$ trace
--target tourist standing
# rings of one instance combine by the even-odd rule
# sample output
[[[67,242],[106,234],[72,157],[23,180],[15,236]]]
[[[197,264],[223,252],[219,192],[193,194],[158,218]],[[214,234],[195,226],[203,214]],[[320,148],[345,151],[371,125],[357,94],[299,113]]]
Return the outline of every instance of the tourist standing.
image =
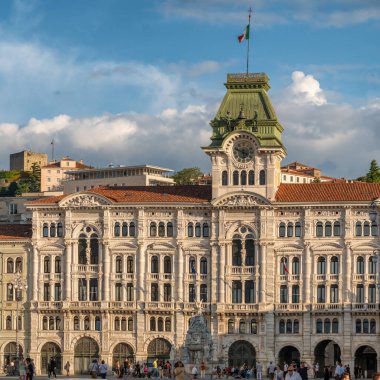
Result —
[[[70,372],[70,363],[71,362],[67,361],[64,367],[64,368],[66,372],[66,376],[68,377]]]
[[[257,375],[257,379],[260,380],[262,379],[262,370],[263,368],[261,363],[259,362],[258,361],[256,367]]]
[[[200,366],[201,378],[205,378],[206,366],[204,362],[205,361],[202,361]]]
[[[308,380],[308,368],[303,361],[302,363],[301,361],[301,367],[300,365],[299,373],[301,377],[302,380]]]
[[[281,371],[280,365],[277,365],[277,366],[274,372],[274,380],[284,380],[284,375],[283,371]]]
[[[21,359],[19,362],[19,372],[20,380],[26,380],[26,367],[24,359]]]
[[[288,368],[288,372],[285,378],[285,380],[302,380],[300,374],[294,370],[294,367],[291,363]]]
[[[177,380],[184,380],[185,376],[185,370],[184,366],[181,361],[180,361],[176,363],[174,370],[174,375]]]
[[[268,367],[268,375],[270,380],[272,380],[274,377],[274,372],[276,367],[275,366],[271,360],[270,363]]]
[[[52,358],[51,356],[50,363],[50,373],[49,378],[52,373],[56,379],[57,376],[56,373],[56,361],[53,356]]]
[[[197,378],[198,372],[198,370],[195,364],[192,369],[193,380],[196,380]]]
[[[329,380],[330,378],[330,371],[328,367],[326,366],[325,365],[324,374],[324,380]]]
[[[108,367],[104,360],[102,360],[100,365],[99,366],[99,371],[102,379],[106,379],[106,378]]]

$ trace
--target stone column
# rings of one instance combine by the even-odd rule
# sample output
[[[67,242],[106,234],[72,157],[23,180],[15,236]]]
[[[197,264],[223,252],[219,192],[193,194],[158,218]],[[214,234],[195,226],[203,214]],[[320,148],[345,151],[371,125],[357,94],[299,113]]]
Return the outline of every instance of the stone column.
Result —
[[[144,302],[145,300],[145,293],[144,295],[145,288],[145,284],[144,280],[146,271],[145,270],[145,258],[144,245],[141,241],[138,244],[138,254],[136,258],[136,276],[137,280],[136,297],[136,301]]]
[[[41,272],[39,267],[39,263],[38,250],[37,248],[33,243],[32,248],[32,257],[33,269],[32,296],[32,300],[38,300],[38,277]]]
[[[70,240],[66,242],[66,246],[65,265],[65,274],[64,272],[65,279],[64,284],[65,282],[65,288],[64,299],[66,300],[70,300],[72,299],[71,294],[71,282],[72,284],[71,278],[71,274],[72,254],[72,243]]]
[[[267,244],[265,243],[260,243],[260,254],[259,258],[260,276],[259,281],[260,287],[259,285],[260,291],[260,302],[265,304],[266,300],[266,295],[265,291],[266,285],[266,252]]]
[[[313,276],[311,271],[312,267],[312,260],[311,255],[310,244],[309,242],[305,242],[305,246],[303,262],[303,269],[302,278],[304,279],[303,286],[303,301],[306,305],[312,302],[310,293],[311,283],[313,281],[312,276]]]
[[[103,248],[102,252],[103,260],[103,301],[110,301],[110,259],[109,246],[109,242],[107,241],[103,241]]]
[[[218,281],[219,301],[219,303],[225,304],[226,303],[225,294],[225,262],[226,248],[226,244],[224,243],[220,243],[219,246],[219,260]]]
[[[183,246],[182,242],[178,242],[177,246],[176,267],[175,285],[176,287],[176,302],[184,302],[183,286],[184,280],[184,253]]]
[[[351,303],[352,301],[351,292],[352,294],[351,283],[351,278],[352,270],[351,265],[352,267],[351,246],[351,242],[346,242],[346,245],[344,250],[343,261],[341,267],[341,273],[344,273],[344,282],[343,290],[344,294],[343,295],[345,304],[346,303]],[[343,269],[346,268],[345,270]]]
[[[210,302],[212,303],[216,303],[217,301],[217,284],[218,264],[218,260],[219,248],[217,244],[213,243],[211,246],[210,259],[208,265],[208,271],[211,275],[211,280],[209,283],[210,288],[209,292],[210,296]]]

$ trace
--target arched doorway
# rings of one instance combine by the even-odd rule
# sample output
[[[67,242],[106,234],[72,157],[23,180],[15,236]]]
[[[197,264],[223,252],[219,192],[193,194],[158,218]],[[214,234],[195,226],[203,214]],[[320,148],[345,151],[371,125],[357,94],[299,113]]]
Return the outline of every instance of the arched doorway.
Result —
[[[375,350],[371,347],[369,346],[361,346],[356,350],[355,355],[355,367],[359,367],[360,366],[363,372],[363,377],[364,375],[364,371],[367,371],[367,378],[372,378],[373,374],[377,372],[377,354]]]
[[[250,369],[252,366],[256,365],[256,353],[255,349],[252,344],[244,340],[240,340],[233,343],[230,347],[228,353],[228,362],[229,366],[240,367],[245,363],[247,364]]]
[[[56,363],[56,373],[60,374],[62,369],[61,356],[61,350],[59,346],[55,343],[49,342],[42,347],[41,352],[41,373],[47,373],[47,368],[50,361],[52,357],[55,359]]]
[[[5,346],[4,351],[4,364],[5,368],[7,368],[6,372],[9,373],[15,371],[17,363],[16,364],[17,358],[16,342],[10,342]],[[19,351],[18,353],[20,358],[24,357],[23,356],[23,350],[21,346],[22,345],[18,345]],[[9,367],[12,361],[14,364],[14,368]]]
[[[156,358],[160,361],[165,361],[170,359],[170,354],[171,346],[170,342],[165,339],[161,338],[156,338],[149,343],[147,350],[147,359],[148,365],[153,363],[153,362]]]
[[[331,340],[324,340],[317,344],[314,351],[315,359],[315,363],[319,363],[319,373],[320,377],[323,373],[324,366],[332,366],[334,369],[336,361],[341,361],[341,351],[339,345],[335,342]]]
[[[288,364],[293,363],[293,362],[297,364],[298,367],[300,363],[300,353],[296,347],[292,346],[285,346],[279,351],[278,358],[278,362],[281,366],[285,362]]]
[[[129,363],[133,363],[134,357],[133,349],[132,348],[129,344],[124,343],[120,343],[115,346],[115,347],[113,351],[113,360],[112,364],[114,364],[117,360],[122,366],[122,363],[126,360],[130,361],[129,362]]]
[[[97,343],[94,339],[88,337],[84,337],[79,339],[75,346],[74,353],[74,373],[79,374],[88,374],[90,363],[95,359],[99,359],[99,347]]]

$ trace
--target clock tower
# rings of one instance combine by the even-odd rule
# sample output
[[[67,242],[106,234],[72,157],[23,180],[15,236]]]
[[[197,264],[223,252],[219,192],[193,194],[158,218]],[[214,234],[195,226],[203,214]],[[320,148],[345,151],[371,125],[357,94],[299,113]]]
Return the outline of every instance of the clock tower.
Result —
[[[248,74],[228,74],[226,86],[227,92],[214,119],[210,123],[212,128],[211,145],[201,148],[211,157],[212,167],[212,196],[213,200],[235,193],[254,193],[269,200],[273,200],[281,179],[281,161],[286,156],[286,151],[282,143],[281,136],[283,129],[278,120],[267,93],[270,87],[268,82],[269,78],[265,73],[250,73]]]

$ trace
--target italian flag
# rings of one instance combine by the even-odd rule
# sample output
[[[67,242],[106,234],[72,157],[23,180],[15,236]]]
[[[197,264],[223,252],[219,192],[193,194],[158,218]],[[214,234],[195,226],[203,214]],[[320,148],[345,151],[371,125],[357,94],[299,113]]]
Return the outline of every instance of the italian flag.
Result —
[[[289,271],[286,264],[286,258],[282,258],[282,262],[284,271],[288,274],[289,274]]]
[[[239,43],[244,42],[242,41],[247,40],[249,39],[250,25],[248,24],[245,29],[243,33],[242,34],[238,36],[238,39]]]

